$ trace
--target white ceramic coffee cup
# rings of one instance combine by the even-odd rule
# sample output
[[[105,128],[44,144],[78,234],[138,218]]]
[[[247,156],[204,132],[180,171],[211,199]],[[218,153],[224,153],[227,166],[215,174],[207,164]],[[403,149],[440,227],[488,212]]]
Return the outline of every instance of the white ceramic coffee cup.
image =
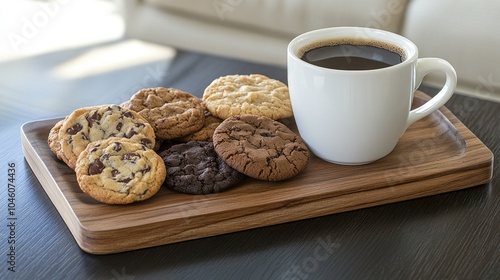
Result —
[[[334,27],[316,30],[299,35],[289,43],[287,51],[288,84],[294,116],[300,135],[314,154],[326,161],[339,164],[350,165],[366,164],[377,160],[387,155],[393,150],[401,136],[411,124],[425,117],[445,104],[453,94],[457,80],[455,69],[445,60],[437,58],[418,58],[418,50],[415,44],[406,38],[390,32],[374,29],[355,27]],[[389,67],[372,70],[337,70],[316,66],[300,59],[306,47],[319,41],[347,38],[373,39],[397,46],[404,52],[404,60],[400,63]],[[442,71],[446,76],[445,84],[436,96],[418,108],[411,110],[411,105],[415,91],[420,85],[425,74]]]

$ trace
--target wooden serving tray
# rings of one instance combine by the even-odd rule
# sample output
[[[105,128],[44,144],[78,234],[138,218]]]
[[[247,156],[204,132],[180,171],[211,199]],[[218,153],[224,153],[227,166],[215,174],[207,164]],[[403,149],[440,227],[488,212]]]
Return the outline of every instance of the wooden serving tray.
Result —
[[[128,205],[105,205],[94,200],[82,192],[77,183],[75,173],[52,154],[47,144],[48,132],[59,119],[37,121],[24,124],[21,129],[22,146],[27,161],[51,200],[67,225],[81,249],[92,254],[106,254],[132,250],[228,233],[390,203],[458,190],[486,183],[492,179],[493,153],[445,107],[412,125],[404,134],[393,152],[384,158],[371,164],[359,166],[342,166],[328,163],[312,155],[307,168],[299,175],[286,181],[270,182],[248,179],[241,185],[222,193],[205,195],[191,195],[175,193],[163,188],[149,200]],[[416,107],[430,97],[418,91],[414,103]]]

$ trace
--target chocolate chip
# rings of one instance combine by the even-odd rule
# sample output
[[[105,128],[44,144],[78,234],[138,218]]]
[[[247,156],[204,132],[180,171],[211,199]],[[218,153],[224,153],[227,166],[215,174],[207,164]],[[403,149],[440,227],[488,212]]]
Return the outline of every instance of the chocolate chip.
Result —
[[[115,177],[120,173],[119,170],[115,169],[114,168],[111,172],[111,176],[114,178]]]
[[[142,172],[140,173],[144,174],[150,171],[151,169],[152,168],[148,166],[140,171]]]
[[[71,135],[75,135],[76,134],[83,129],[83,126],[79,123],[77,123],[71,127],[67,129],[67,133]]]
[[[122,121],[121,123],[120,121],[116,126],[116,130],[120,131],[123,125]]]
[[[88,170],[88,174],[91,175],[101,174],[104,169],[105,168],[103,164],[99,159],[95,159],[90,165]]]
[[[135,126],[139,128],[141,128],[145,127],[145,124],[143,123],[136,123]]]
[[[125,112],[124,111],[123,116],[130,118],[133,118],[133,116],[131,112]]]
[[[89,140],[86,134],[84,133],[81,134],[81,139],[85,140]]]
[[[138,157],[139,159],[139,155],[136,153],[126,153],[121,156],[121,160],[128,160],[135,161]]]
[[[92,127],[94,124],[95,123],[99,124],[99,120],[101,119],[101,114],[100,116],[97,110],[96,111],[92,111],[87,118],[86,118],[88,122],[90,127]]]
[[[118,152],[119,151],[122,149],[122,144],[118,142],[113,143],[115,144],[114,148],[113,149]]]
[[[133,179],[131,178],[124,178],[126,179],[118,180],[118,182],[122,183],[126,183],[125,184],[131,181]]]
[[[111,155],[107,153],[103,154],[100,158],[102,162],[103,161],[109,159]]]
[[[130,139],[131,138],[135,135],[137,134],[137,132],[133,130],[129,130],[125,135],[125,137]]]
[[[141,140],[141,144],[145,145],[146,146],[150,146],[152,144],[152,140],[148,138],[144,138],[142,139]]]

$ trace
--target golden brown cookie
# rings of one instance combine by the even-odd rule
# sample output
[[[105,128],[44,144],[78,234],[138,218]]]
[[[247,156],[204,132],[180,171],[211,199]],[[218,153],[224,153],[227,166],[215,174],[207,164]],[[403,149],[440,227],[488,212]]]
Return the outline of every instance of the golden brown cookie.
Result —
[[[193,133],[177,139],[176,140],[181,142],[198,141],[213,141],[213,134],[218,125],[223,121],[223,120],[212,115],[207,111],[205,113],[205,121],[203,127],[199,130]]]
[[[149,88],[140,90],[127,101],[122,104],[125,107],[135,111],[148,120],[153,127],[158,138],[166,140],[174,139],[188,135],[201,129],[205,121],[204,112],[204,107],[200,99],[189,93],[177,89],[171,88],[155,87],[157,88]]]
[[[166,176],[166,169],[162,158],[155,152],[144,145],[130,139],[113,137],[107,139],[93,142],[88,145],[78,158],[76,168],[77,181],[82,191],[99,201],[108,204],[125,204],[148,199],[158,192]]]
[[[60,154],[63,161],[73,170],[76,166],[76,161],[79,155],[86,147],[91,142],[112,137],[119,137],[128,138],[145,145],[150,148],[155,147],[155,137],[154,130],[148,122],[136,112],[121,107],[117,105],[104,105],[100,106],[88,107],[78,109],[71,113],[65,120],[59,130],[58,136],[60,143]]]
[[[253,178],[258,179],[272,181],[278,181],[287,179],[292,177],[304,170],[307,165],[309,158],[309,151],[302,139],[283,124],[266,117],[251,115],[242,115],[228,118],[221,123],[214,132],[213,140],[215,152],[230,166],[242,173]]]
[[[202,99],[210,113],[215,116],[224,119],[237,115],[248,114],[263,116],[276,120],[293,116],[290,98],[288,88],[285,84],[277,80],[258,74],[250,75],[230,75],[221,77],[215,80],[206,88]]]

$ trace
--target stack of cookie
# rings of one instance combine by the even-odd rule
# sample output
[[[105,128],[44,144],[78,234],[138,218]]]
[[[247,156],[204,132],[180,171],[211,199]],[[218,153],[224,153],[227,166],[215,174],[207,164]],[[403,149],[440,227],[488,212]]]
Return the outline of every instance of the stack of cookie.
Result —
[[[210,113],[224,120],[216,129],[213,136],[214,148],[218,155],[229,165],[245,175],[259,180],[278,181],[288,179],[300,173],[306,167],[309,157],[309,151],[302,139],[283,124],[276,120],[292,117],[293,113],[289,96],[288,87],[282,82],[255,73],[254,75],[232,75],[221,77],[213,81],[204,91],[203,101]]]
[[[192,94],[173,88],[149,88],[140,90],[120,106],[112,105],[79,109],[54,126],[47,142],[57,157],[76,170],[78,181],[82,190],[101,202],[108,203],[128,203],[149,198],[156,193],[160,184],[181,193],[200,194],[220,192],[236,185],[247,176],[261,180],[276,181],[288,179],[300,173],[308,163],[309,151],[300,137],[278,120],[293,116],[288,90],[285,84],[262,75],[228,75],[215,80],[206,88],[202,100]]]
[[[147,120],[134,111],[115,105],[103,105],[78,109],[59,122],[51,129],[48,139],[48,145],[55,155],[76,171],[77,179],[81,190],[101,202],[111,204],[125,204],[147,199],[155,194],[161,188],[166,172],[163,160],[151,149],[155,147],[155,134],[154,130]]]

